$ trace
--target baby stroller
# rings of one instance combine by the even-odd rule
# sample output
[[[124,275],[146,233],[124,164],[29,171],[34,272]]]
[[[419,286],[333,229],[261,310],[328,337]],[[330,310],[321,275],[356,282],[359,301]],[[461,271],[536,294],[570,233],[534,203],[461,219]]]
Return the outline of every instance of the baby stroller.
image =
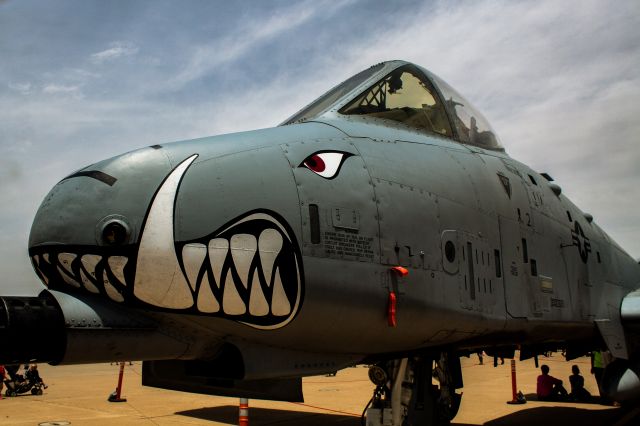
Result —
[[[41,379],[37,370],[37,366],[33,365],[29,367],[25,366],[24,375],[17,373],[19,366],[6,366],[6,370],[9,376],[9,379],[5,380],[4,383],[6,387],[5,396],[12,397],[29,392],[34,395],[43,395],[43,388],[47,387]]]

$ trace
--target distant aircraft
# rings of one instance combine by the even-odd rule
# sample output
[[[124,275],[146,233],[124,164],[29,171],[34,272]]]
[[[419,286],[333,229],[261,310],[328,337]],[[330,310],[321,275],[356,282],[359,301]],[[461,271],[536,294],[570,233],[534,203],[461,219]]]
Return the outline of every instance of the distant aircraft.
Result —
[[[48,194],[37,213],[30,233],[29,252],[36,273],[48,288],[37,297],[2,297],[0,312],[0,363],[36,361],[66,364],[142,359],[144,385],[209,394],[292,401],[302,401],[301,377],[333,372],[357,364],[368,364],[376,390],[368,424],[381,424],[383,414],[394,424],[447,424],[456,415],[463,383],[459,357],[484,349],[490,356],[530,358],[563,347],[569,360],[596,350],[609,350],[616,360],[607,366],[601,392],[624,403],[640,399],[640,266],[592,220],[561,193],[558,183],[508,156],[487,120],[449,85],[425,69],[400,60],[377,64],[340,84],[275,128],[151,146],[91,165],[64,178]]]

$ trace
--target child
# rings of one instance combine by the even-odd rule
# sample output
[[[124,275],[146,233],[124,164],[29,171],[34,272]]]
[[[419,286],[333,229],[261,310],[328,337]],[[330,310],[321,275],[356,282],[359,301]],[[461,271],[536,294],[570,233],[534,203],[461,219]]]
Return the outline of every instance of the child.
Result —
[[[580,402],[586,402],[591,399],[591,395],[584,387],[584,378],[580,374],[579,367],[576,365],[572,365],[572,372],[573,374],[569,377],[571,388],[570,398],[575,401]]]
[[[31,364],[28,369],[25,373],[25,377],[29,380],[31,380],[34,384],[41,383],[46,390],[48,386],[43,382],[42,378],[41,378],[37,369],[37,364]]]

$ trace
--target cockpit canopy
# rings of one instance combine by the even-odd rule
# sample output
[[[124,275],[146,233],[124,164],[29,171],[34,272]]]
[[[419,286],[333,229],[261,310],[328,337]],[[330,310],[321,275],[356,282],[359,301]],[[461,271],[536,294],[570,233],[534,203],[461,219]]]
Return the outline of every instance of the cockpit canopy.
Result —
[[[403,61],[391,61],[378,64],[355,75],[329,91],[287,120],[282,124],[289,124],[306,121],[326,116],[356,116],[376,118],[378,123],[400,124],[421,133],[449,138],[462,143],[493,150],[504,150],[500,143],[496,134],[482,114],[445,82],[425,69]]]

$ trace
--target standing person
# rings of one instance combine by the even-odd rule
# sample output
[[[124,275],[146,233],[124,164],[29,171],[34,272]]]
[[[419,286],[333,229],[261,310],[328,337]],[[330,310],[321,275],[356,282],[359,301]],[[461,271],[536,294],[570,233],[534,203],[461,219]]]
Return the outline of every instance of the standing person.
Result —
[[[607,405],[613,403],[605,394],[603,387],[603,379],[605,370],[608,364],[610,364],[615,359],[608,350],[603,351],[598,351],[592,352],[592,372],[597,382],[600,396],[600,403]]]
[[[584,377],[580,375],[579,367],[576,365],[572,365],[572,374],[569,378],[570,383],[571,387],[571,391],[570,396],[572,400],[579,402],[587,402],[591,399],[591,395],[584,387]]]
[[[477,351],[477,355],[479,360],[479,365],[483,365],[483,351],[479,351],[478,353]]]
[[[6,371],[5,370],[4,365],[0,365],[0,399],[4,399],[2,397],[2,392],[6,375]]]
[[[591,354],[591,373],[593,374],[597,384],[600,396],[602,396],[602,391],[601,384],[604,371],[603,355],[601,351],[593,351]]]
[[[562,385],[562,380],[561,380],[549,375],[549,367],[543,364],[540,368],[542,374],[537,377],[537,396],[540,401],[561,401],[566,400],[568,394],[566,390]]]

